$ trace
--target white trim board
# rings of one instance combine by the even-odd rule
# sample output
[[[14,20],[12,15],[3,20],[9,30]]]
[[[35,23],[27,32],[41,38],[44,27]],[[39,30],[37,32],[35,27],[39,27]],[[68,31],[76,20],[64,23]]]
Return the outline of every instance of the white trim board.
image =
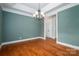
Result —
[[[78,5],[79,5],[78,3],[70,3],[64,6],[63,5],[59,7],[54,10],[52,10],[46,14],[49,16],[50,16],[62,11],[75,6]]]
[[[54,37],[48,37],[47,35],[47,38],[50,38],[55,39],[57,37],[52,36]]]
[[[60,44],[71,48],[79,50],[79,46],[72,45],[70,44],[64,43],[57,41],[57,44]]]
[[[56,26],[56,34],[55,32],[56,36],[56,43],[58,40],[58,13],[56,13],[56,24],[55,22]]]
[[[19,40],[7,42],[2,43],[1,46],[4,45],[16,43],[25,41],[37,39],[39,38],[44,39],[43,37],[33,37],[35,38],[31,38]]]
[[[4,8],[1,10],[6,11],[12,13],[19,14],[20,15],[32,17],[32,15],[27,13],[26,13],[16,10],[8,8]]]
[[[6,3],[8,4],[1,4],[2,10],[14,13],[22,15],[28,16],[32,17],[32,15],[36,10],[27,6],[24,6],[26,5],[15,3],[17,4],[12,4]]]

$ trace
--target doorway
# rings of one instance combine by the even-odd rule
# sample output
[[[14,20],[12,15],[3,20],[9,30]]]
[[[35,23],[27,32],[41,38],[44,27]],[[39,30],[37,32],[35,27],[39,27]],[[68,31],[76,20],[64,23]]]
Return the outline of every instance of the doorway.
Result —
[[[52,15],[54,16],[47,17],[46,22],[46,37],[54,39],[56,39],[56,15]]]

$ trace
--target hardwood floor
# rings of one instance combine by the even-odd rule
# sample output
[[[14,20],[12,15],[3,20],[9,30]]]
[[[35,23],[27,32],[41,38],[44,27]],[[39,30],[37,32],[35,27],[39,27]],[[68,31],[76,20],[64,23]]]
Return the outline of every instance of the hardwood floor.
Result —
[[[0,56],[79,56],[79,51],[71,48],[67,47],[57,44],[56,44],[55,40],[48,38],[45,40],[41,39],[37,39],[23,42],[13,44],[7,45],[2,46],[2,49],[0,51]]]

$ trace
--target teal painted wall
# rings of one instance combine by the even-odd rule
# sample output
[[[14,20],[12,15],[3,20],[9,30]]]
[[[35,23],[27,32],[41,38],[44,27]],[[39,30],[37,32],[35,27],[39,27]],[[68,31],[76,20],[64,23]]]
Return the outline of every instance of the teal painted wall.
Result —
[[[38,37],[42,36],[43,28],[43,23],[42,23],[38,20],[36,20],[31,17],[20,15],[13,13],[3,11],[3,42],[6,42],[18,40],[30,38]]]
[[[69,44],[77,46],[79,46],[79,5],[78,5],[76,6],[75,6],[65,10],[58,13],[58,33],[59,37],[58,41]]]
[[[0,7],[0,43],[1,45],[2,37],[2,11]]]

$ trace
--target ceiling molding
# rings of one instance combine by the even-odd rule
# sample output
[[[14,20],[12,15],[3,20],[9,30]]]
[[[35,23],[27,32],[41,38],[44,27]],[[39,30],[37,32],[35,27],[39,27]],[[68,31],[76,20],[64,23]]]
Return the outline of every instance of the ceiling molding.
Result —
[[[21,15],[32,17],[33,16],[27,13],[16,10],[9,8],[3,7],[3,9],[2,7],[3,11],[5,11],[18,14]]]
[[[7,4],[3,4],[1,5],[3,10],[6,11],[15,13],[20,14],[27,16],[31,16],[32,18],[32,14],[37,10],[34,10],[34,9],[27,6],[25,6],[19,3],[17,4],[15,4],[11,3],[13,4],[9,3]]]
[[[33,14],[36,10],[27,6],[21,4],[17,4],[14,6],[12,7],[18,9],[25,11],[26,11]]]
[[[1,5],[3,10],[6,11],[18,14],[28,16],[33,17],[33,13],[34,15],[35,11],[37,11],[37,10],[30,7],[21,3],[3,3],[1,4],[0,5]],[[57,13],[58,12],[73,6],[75,5],[79,5],[76,3],[48,3],[46,6],[41,9],[41,11],[45,13],[47,17],[48,16],[51,16]]]
[[[51,3],[46,6],[47,7],[42,8],[42,12],[46,13],[47,12],[56,7],[64,3]]]
[[[34,9],[34,10],[38,10],[39,6],[39,3],[21,3],[22,5],[27,6]],[[40,9],[41,9],[48,5],[50,3],[40,3]]]
[[[32,15],[36,12],[34,11],[38,11],[34,9],[29,7],[28,6],[21,3],[16,4],[18,3],[3,3],[2,5],[2,9],[9,12],[17,13],[21,14],[22,12],[22,15],[29,16],[31,16],[32,18]],[[40,10],[43,10],[41,11],[45,13],[49,11],[58,6],[62,4],[63,3],[50,3],[48,4]]]
[[[45,15],[50,16],[57,14],[59,12],[69,8],[74,6],[79,5],[78,3],[67,3],[69,4],[62,5],[59,7],[53,10],[53,9]]]

